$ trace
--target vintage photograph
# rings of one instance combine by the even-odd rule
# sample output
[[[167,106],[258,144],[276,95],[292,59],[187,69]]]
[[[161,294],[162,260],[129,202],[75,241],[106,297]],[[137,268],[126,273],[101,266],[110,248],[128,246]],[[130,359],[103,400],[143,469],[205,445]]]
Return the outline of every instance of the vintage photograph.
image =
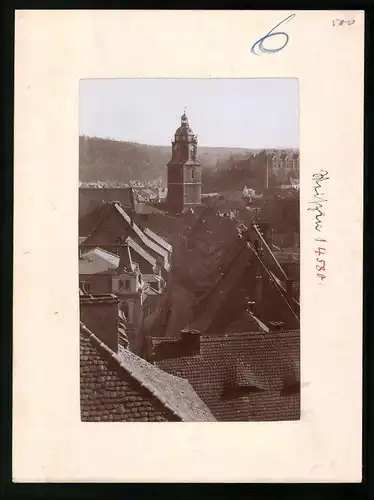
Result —
[[[173,422],[295,421],[300,419],[300,323],[299,92],[297,79],[280,78],[212,79],[135,79],[89,79],[80,81],[79,112],[79,221],[80,373],[80,409],[82,422]]]

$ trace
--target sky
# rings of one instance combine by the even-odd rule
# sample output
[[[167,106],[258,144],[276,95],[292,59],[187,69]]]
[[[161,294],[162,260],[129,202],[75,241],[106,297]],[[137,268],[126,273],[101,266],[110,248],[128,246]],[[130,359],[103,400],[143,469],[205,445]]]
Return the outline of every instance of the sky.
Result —
[[[298,80],[282,78],[252,79],[93,79],[80,81],[80,135],[114,139],[154,145],[170,145],[174,132],[180,124],[180,118],[185,108],[191,126],[198,139],[198,144],[202,146],[241,147],[250,149],[265,148],[299,148],[299,138],[298,105],[299,107]]]

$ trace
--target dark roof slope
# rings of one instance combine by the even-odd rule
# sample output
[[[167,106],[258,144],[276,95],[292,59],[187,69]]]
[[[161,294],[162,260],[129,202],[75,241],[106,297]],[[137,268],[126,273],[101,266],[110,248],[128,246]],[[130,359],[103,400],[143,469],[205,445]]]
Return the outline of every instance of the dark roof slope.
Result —
[[[107,347],[89,330],[81,324],[80,341],[81,397],[81,415],[83,421],[214,421],[215,419],[209,410],[196,394],[187,381],[166,373],[127,350],[121,349],[117,355]]]
[[[133,192],[131,187],[100,188],[84,187],[79,187],[79,212],[81,217],[89,213],[96,206],[104,202],[118,202],[126,208],[134,209],[134,205]]]
[[[221,336],[201,336],[200,354],[192,356],[185,356],[182,351],[177,352],[182,344],[174,339],[151,339],[154,361],[157,366],[171,374],[187,379],[200,397],[209,407],[219,421],[257,421],[299,420],[300,413],[300,331],[281,331],[272,333],[259,333],[229,334]]]
[[[112,208],[112,203],[106,202],[99,202],[91,205],[92,209],[83,214],[84,215],[80,214],[79,223],[79,237],[87,237],[95,228],[98,224],[109,212]]]

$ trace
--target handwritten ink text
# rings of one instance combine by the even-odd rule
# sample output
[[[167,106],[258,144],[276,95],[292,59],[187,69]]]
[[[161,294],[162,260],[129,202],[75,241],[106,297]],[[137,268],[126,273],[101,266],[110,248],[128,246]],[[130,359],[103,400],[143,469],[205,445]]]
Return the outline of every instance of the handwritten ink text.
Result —
[[[336,19],[332,21],[333,28],[334,27],[346,25],[350,26],[354,24],[355,22],[355,20],[346,20]]]
[[[276,53],[280,51],[287,45],[289,40],[289,36],[287,33],[278,31],[278,32],[273,31],[277,28],[282,24],[288,22],[297,15],[296,14],[292,14],[279,23],[274,27],[264,36],[258,40],[254,43],[251,49],[251,53],[255,55],[259,55],[258,51],[259,52],[266,53]],[[264,45],[264,41],[272,37],[276,37],[278,36],[283,37],[283,45],[275,48],[266,48]]]
[[[313,179],[315,183],[313,187],[314,192],[313,196],[314,198],[312,201],[308,202],[314,206],[309,208],[308,207],[308,211],[313,211],[317,212],[314,217],[314,221],[315,229],[319,232],[321,232],[322,226],[322,222],[321,218],[325,216],[325,212],[322,212],[323,204],[327,202],[327,199],[325,199],[325,193],[321,193],[320,191],[322,187],[321,182],[330,179],[327,177],[328,172],[324,170],[319,171],[321,172],[313,175]]]
[[[307,209],[308,211],[315,212],[313,217],[314,229],[319,233],[321,233],[323,229],[323,217],[325,217],[324,205],[328,200],[325,192],[321,192],[323,188],[323,182],[329,179],[327,170],[320,170],[320,172],[313,174],[312,178],[313,180],[313,200],[309,202],[312,206]],[[315,247],[314,251],[316,255],[316,263],[315,267],[317,272],[316,274],[319,279],[321,284],[325,278],[326,280],[326,268],[327,240],[319,235],[313,239],[319,244]]]
[[[326,280],[326,273],[325,275],[326,267],[326,258],[325,256],[322,260],[320,257],[321,255],[325,255],[327,252],[326,246],[318,246],[315,250],[316,255],[317,253],[316,262],[317,262],[316,266],[317,276],[320,280],[320,284],[325,278]],[[327,243],[327,240],[320,238],[315,238],[315,241],[321,243]]]

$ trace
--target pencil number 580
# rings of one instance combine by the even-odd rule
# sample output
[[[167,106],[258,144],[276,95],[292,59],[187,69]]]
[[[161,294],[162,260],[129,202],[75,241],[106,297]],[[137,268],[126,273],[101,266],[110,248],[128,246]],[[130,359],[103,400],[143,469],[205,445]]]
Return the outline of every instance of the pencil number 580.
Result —
[[[350,26],[354,24],[355,22],[355,20],[346,20],[336,19],[332,21],[332,23],[333,27],[346,25]]]

